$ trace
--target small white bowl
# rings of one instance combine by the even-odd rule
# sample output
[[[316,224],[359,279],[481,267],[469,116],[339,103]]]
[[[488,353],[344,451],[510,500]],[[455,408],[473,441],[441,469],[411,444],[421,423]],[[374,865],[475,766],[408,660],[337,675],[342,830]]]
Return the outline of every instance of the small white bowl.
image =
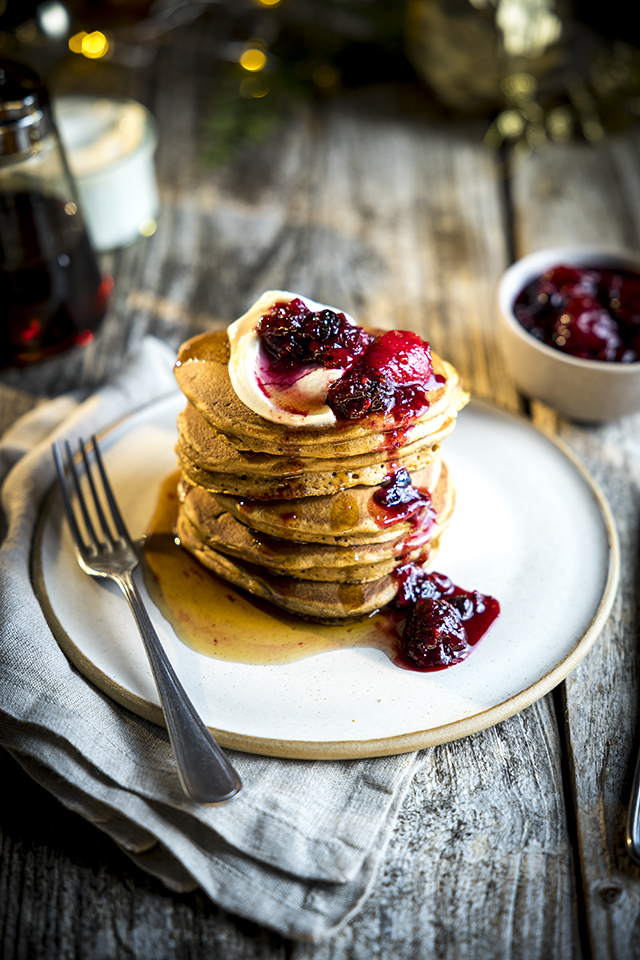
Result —
[[[577,358],[541,342],[526,331],[516,319],[513,308],[518,295],[528,284],[552,267],[562,265],[577,267],[616,268],[631,270],[640,274],[640,254],[586,246],[544,248],[515,262],[504,274],[498,287],[498,299],[502,323],[500,340],[516,386],[526,396],[539,399],[568,417],[583,422],[602,422],[640,411],[640,361],[630,363],[610,362]]]

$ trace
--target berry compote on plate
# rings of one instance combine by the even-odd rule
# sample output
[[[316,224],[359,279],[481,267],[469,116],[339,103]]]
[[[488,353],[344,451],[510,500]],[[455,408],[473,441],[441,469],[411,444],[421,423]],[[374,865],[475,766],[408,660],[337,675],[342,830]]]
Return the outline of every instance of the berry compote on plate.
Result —
[[[392,606],[396,615],[406,617],[399,648],[396,664],[407,669],[427,671],[440,670],[458,663],[466,659],[500,613],[500,603],[494,598],[476,591],[467,591],[454,584],[447,576],[434,572],[428,572],[418,564],[410,562],[396,568],[395,575],[400,587]]]
[[[548,270],[524,288],[516,299],[514,313],[519,323],[533,336],[544,343],[577,358],[628,363],[640,361],[640,275],[628,270],[560,265]]]
[[[260,319],[256,331],[270,359],[272,375],[295,379],[301,369],[314,364],[330,369],[341,368],[341,375],[329,385],[326,401],[339,422],[360,420],[379,413],[390,414],[398,424],[424,414],[430,404],[426,396],[442,382],[434,373],[429,344],[413,332],[393,330],[374,336],[347,320],[344,314],[328,309],[313,311],[299,297],[287,302],[278,302]],[[440,670],[465,660],[500,612],[498,601],[477,591],[464,591],[443,574],[429,573],[409,556],[416,543],[414,530],[401,548],[400,561],[393,574],[398,584],[398,593],[385,612],[398,637],[396,664],[406,669],[422,671]],[[429,493],[414,487],[407,469],[393,465],[387,478],[373,495],[370,510],[380,528],[406,521],[414,528],[430,532],[436,521]]]

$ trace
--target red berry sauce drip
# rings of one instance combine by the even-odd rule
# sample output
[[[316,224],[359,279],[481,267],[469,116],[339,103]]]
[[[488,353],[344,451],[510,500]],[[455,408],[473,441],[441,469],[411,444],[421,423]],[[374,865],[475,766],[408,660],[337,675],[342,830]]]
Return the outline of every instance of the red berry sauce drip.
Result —
[[[342,376],[329,386],[327,402],[339,421],[358,420],[377,413],[390,414],[398,425],[423,414],[428,407],[427,393],[437,389],[445,382],[445,377],[433,373],[429,344],[414,333],[403,331],[391,331],[375,339],[361,328],[350,323],[344,314],[325,309],[315,312],[309,309],[300,297],[288,302],[277,302],[258,322],[256,331],[265,349],[268,362],[258,379],[263,391],[269,396],[269,388],[288,389],[314,366],[343,370]]]
[[[466,659],[500,613],[500,604],[493,597],[474,591],[466,591],[452,583],[449,578],[436,572],[428,573],[418,564],[409,562],[397,568],[395,574],[398,584],[398,593],[393,603],[393,612],[396,617],[406,619],[395,663],[402,668],[420,671],[435,671],[454,665]]]
[[[393,621],[404,620],[404,628],[399,639],[398,652],[394,662],[403,668],[420,671],[440,670],[465,660],[500,612],[498,600],[477,591],[467,591],[453,584],[449,578],[439,573],[428,573],[420,563],[406,560],[393,571],[398,584],[398,592],[388,612]],[[400,545],[400,550],[405,559],[413,551],[428,546],[437,519],[428,491],[416,489],[406,468],[395,468],[373,496],[368,510],[381,528],[408,520],[414,529]]]
[[[592,268],[577,268],[559,266],[549,270],[522,290],[515,302],[514,312],[519,322],[530,334],[546,344],[578,358],[627,363],[640,361],[640,275],[629,271]]]
[[[431,497],[428,491],[419,489],[413,486],[410,474],[403,466],[393,470],[374,493],[369,504],[369,511],[378,526],[382,528],[398,523],[410,521],[414,527],[418,527],[422,530],[431,530],[436,523],[436,515],[431,502]]]
[[[409,442],[413,431],[413,425],[409,425],[401,426],[391,430],[385,431],[383,449],[397,450]]]

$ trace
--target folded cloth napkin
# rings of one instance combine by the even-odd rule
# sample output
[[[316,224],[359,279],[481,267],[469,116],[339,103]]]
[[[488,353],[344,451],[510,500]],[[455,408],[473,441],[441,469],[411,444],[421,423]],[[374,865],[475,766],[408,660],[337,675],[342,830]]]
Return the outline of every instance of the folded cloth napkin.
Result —
[[[333,934],[361,907],[374,882],[407,787],[420,761],[421,754],[348,761],[306,761],[279,759],[229,752],[245,786],[241,797],[224,807],[201,807],[188,800],[181,791],[166,731],[111,701],[72,667],[57,645],[32,588],[29,572],[31,545],[40,505],[55,478],[50,444],[55,439],[90,435],[137,407],[175,389],[172,373],[173,352],[158,340],[147,338],[114,382],[86,399],[76,393],[42,404],[15,424],[0,443],[0,478],[8,531],[0,552],[0,741],[25,770],[64,804],[104,830],[136,863],[162,880],[173,891],[188,891],[200,886],[219,906],[299,940],[318,940]]]

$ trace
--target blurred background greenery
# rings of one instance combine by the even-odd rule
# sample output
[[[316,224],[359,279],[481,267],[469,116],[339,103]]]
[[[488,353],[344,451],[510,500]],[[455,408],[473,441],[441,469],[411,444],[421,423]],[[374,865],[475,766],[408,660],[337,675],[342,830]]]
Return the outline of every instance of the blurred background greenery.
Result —
[[[423,104],[441,117],[473,116],[485,119],[485,144],[493,151],[509,144],[519,156],[544,147],[548,142],[581,138],[594,143],[640,118],[640,31],[627,0],[610,0],[605,6],[593,0],[352,0],[49,0],[0,0],[0,56],[29,62],[54,88],[62,76],[99,89],[101,70],[143,70],[184,26],[200,18],[207,21],[209,76],[202,78],[212,91],[204,120],[204,161],[213,166],[227,160],[240,143],[265,138],[296,104],[338,96],[349,90],[391,82],[411,86]]]

